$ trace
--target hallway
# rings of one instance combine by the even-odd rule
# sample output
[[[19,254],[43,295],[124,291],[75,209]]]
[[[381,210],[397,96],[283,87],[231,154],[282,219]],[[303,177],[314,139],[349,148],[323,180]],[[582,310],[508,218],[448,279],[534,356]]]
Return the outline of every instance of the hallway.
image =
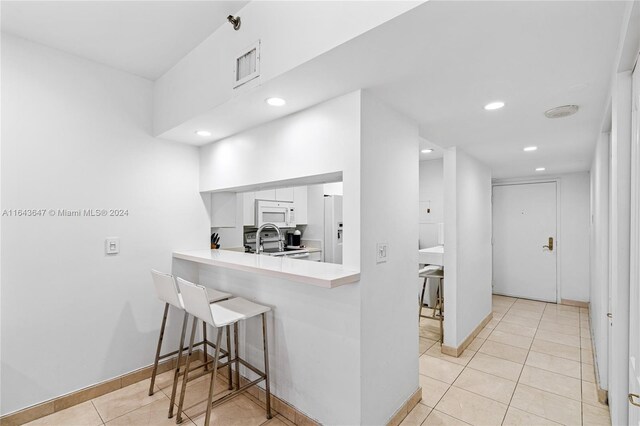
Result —
[[[420,328],[420,383],[422,387],[423,399],[403,421],[403,425],[473,424],[478,425],[608,425],[610,421],[608,406],[598,402],[594,373],[588,309],[493,295],[493,318],[458,359],[441,354],[435,322],[423,319]]]

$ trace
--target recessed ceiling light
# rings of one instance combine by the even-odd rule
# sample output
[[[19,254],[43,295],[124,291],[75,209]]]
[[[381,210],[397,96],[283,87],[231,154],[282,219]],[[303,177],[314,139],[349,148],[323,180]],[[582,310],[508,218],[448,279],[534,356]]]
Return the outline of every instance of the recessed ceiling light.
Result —
[[[501,101],[496,101],[489,103],[486,105],[484,107],[485,110],[496,110],[501,108],[505,106],[505,103]]]
[[[433,149],[425,149],[421,150],[421,153],[429,153],[433,152]]]
[[[527,152],[536,151],[538,148],[535,146],[528,146],[530,147],[525,147],[523,150]]]
[[[543,167],[539,167],[534,170],[539,172],[541,171],[545,171],[545,168]]]
[[[199,136],[204,137],[208,137],[212,135],[211,132],[204,130],[199,130],[194,133],[198,135]]]
[[[284,99],[276,97],[266,98],[265,102],[271,106],[282,106],[286,104],[286,102]]]

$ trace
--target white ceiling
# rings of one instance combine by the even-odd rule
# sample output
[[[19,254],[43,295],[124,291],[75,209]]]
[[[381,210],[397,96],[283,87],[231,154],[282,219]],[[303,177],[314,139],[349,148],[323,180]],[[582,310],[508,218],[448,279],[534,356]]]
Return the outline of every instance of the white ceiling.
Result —
[[[162,138],[196,144],[208,142],[194,136],[194,130],[207,129],[218,139],[363,87],[419,123],[422,143],[444,147],[459,146],[491,167],[495,178],[533,175],[535,167],[546,167],[545,175],[588,170],[608,103],[608,95],[627,1],[430,1],[282,75],[266,81],[217,108],[163,133]],[[156,78],[222,23],[225,16],[246,3],[226,2],[99,2],[93,7],[91,2],[39,3],[43,9],[2,1],[2,29],[150,78]],[[551,120],[544,117],[544,110],[563,104],[578,104],[581,110],[573,117]],[[287,106],[273,109],[264,103],[265,98],[276,95],[287,99]],[[498,98],[507,104],[502,110],[487,112],[483,105]],[[522,151],[523,146],[536,145],[539,149],[531,154]],[[422,153],[420,160],[432,158]]]
[[[543,174],[554,174],[588,170],[606,109],[626,3],[599,1],[537,1],[455,2],[428,2],[282,75],[270,80],[211,111],[186,122],[163,134],[163,138],[197,144],[208,142],[194,135],[194,130],[206,128],[218,139],[357,89],[366,88],[418,123],[422,138],[441,147],[459,146],[491,167],[494,177],[500,178]],[[564,104],[578,104],[581,110],[575,116],[552,120],[543,117],[544,110]],[[268,107],[262,100],[275,95],[286,98],[287,106],[279,108]],[[482,108],[487,102],[500,99],[506,103],[505,108],[490,113]],[[539,146],[537,151],[527,154],[521,150],[528,145]],[[546,173],[535,173],[536,167],[546,167]]]
[[[151,80],[157,79],[208,36],[225,23],[228,14],[234,14],[249,1],[4,1],[0,2],[1,14],[1,30],[6,32],[120,69]]]
[[[422,22],[423,30],[408,34],[404,41],[414,44],[416,38],[420,38],[415,54],[421,58],[410,63],[420,71],[395,82],[380,84],[373,88],[375,94],[419,122],[421,136],[443,147],[458,146],[492,167],[494,177],[508,177],[535,174],[535,167],[546,167],[545,174],[589,170],[593,151],[606,108],[625,6],[624,2],[540,2],[480,2],[428,3],[430,12]],[[574,116],[561,119],[547,119],[543,114],[546,109],[566,104],[578,104],[581,110]],[[494,100],[503,100],[507,104],[502,110],[486,111],[482,106]],[[538,151],[527,153],[521,151],[525,146],[538,146]]]

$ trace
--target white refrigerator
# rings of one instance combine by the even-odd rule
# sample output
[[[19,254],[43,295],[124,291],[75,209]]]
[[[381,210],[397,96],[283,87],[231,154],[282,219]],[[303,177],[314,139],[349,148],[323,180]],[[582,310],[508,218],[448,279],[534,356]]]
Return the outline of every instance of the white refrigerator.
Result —
[[[342,204],[342,195],[331,195],[324,197],[324,232],[325,236],[324,241],[324,260],[328,263],[342,264],[343,248],[343,227]]]

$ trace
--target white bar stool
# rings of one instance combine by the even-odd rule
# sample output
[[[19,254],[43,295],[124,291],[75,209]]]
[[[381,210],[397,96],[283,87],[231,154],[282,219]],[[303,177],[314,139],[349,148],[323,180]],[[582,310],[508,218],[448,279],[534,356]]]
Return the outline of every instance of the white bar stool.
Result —
[[[184,307],[187,312],[197,318],[218,329],[215,352],[205,419],[205,426],[209,426],[212,408],[226,401],[239,394],[251,386],[255,385],[264,380],[266,395],[266,419],[271,419],[269,366],[266,319],[266,312],[270,311],[269,307],[260,305],[239,297],[213,304],[207,303],[207,288],[178,278],[178,286],[183,297]],[[240,358],[238,350],[237,322],[261,315],[262,322],[264,355],[264,372]],[[217,375],[217,367],[220,356],[220,344],[224,328],[229,339],[229,325],[234,325],[235,342],[234,357],[219,367],[222,367],[235,362],[236,390],[213,401],[215,383]],[[190,357],[188,357],[183,379],[176,423],[182,423],[183,406],[189,370]],[[259,378],[240,387],[239,376],[239,363],[258,374]],[[191,331],[189,353],[193,349],[196,328],[194,324]]]
[[[182,358],[182,352],[188,348],[184,348],[184,343],[189,313],[184,309],[182,295],[178,292],[178,288],[172,275],[160,272],[155,270],[151,270],[152,277],[158,298],[165,302],[165,306],[150,383],[149,395],[153,395],[154,391],[154,386],[157,373],[158,364],[160,360],[178,354],[177,363],[175,370],[168,418],[173,417],[173,410],[178,380]],[[178,350],[161,355],[161,350],[169,308],[170,305],[185,312],[184,313],[181,336]],[[197,346],[202,345],[205,353],[205,362],[201,365],[191,370],[195,370],[203,367],[206,371],[209,365],[207,348],[210,346],[217,350],[218,346],[207,340],[206,333],[206,323],[203,321],[203,340],[192,346]],[[233,295],[226,293],[211,289],[207,289],[206,300],[210,304],[228,299]],[[223,352],[223,357],[230,359],[230,337],[227,340],[227,350]],[[193,318],[193,326],[195,330],[197,322],[197,318]],[[190,358],[193,351],[191,347],[188,354]],[[229,374],[231,377],[231,367],[229,363]],[[230,389],[232,389],[231,380],[230,382]]]
[[[432,265],[429,265],[419,270],[419,277],[424,278],[421,294],[419,298],[419,318],[433,319],[439,321],[440,331],[440,342],[443,343],[443,331],[444,309],[444,302],[443,285],[444,273],[443,268]],[[432,315],[423,315],[422,312],[424,304],[425,289],[426,289],[428,279],[434,279],[438,280],[438,286],[436,290],[436,300],[434,306],[430,306],[432,309]]]

